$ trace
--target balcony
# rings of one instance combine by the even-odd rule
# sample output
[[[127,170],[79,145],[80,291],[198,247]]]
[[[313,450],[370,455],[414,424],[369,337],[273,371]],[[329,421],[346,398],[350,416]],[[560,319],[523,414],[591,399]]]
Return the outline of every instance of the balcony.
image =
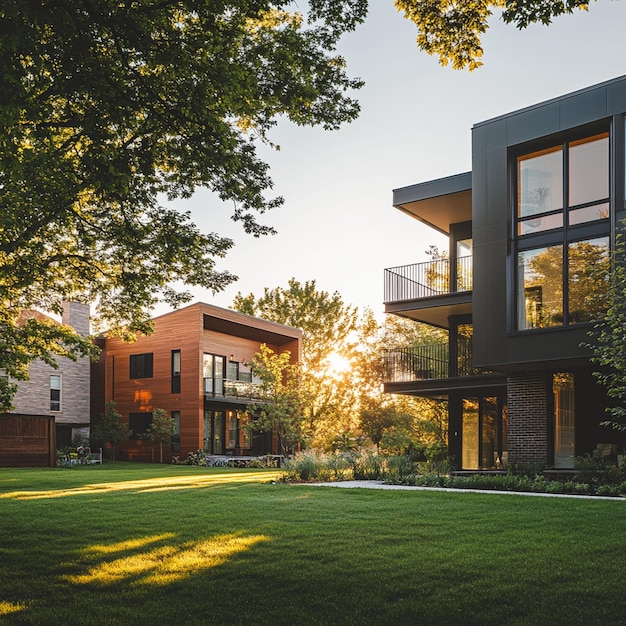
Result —
[[[251,401],[259,401],[264,400],[261,384],[251,382],[225,379],[203,378],[203,389],[206,398],[215,398]]]
[[[390,303],[422,299],[458,293],[468,292],[472,290],[472,276],[473,256],[460,257],[454,262],[449,259],[443,259],[427,262],[390,268],[385,270],[384,302]]]
[[[384,383],[400,383],[471,376],[483,373],[472,366],[472,360],[471,339],[460,339],[458,343],[456,360],[453,356],[452,368],[450,361],[450,349],[448,343],[427,344],[403,348],[388,350],[383,353]]]

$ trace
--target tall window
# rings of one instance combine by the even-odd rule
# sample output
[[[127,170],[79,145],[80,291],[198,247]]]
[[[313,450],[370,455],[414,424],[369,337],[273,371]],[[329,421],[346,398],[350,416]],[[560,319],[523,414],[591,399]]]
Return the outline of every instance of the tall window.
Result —
[[[181,354],[180,350],[173,350],[171,353],[171,393],[175,394],[181,392]]]
[[[609,134],[602,133],[517,157],[516,255],[517,329],[521,330],[569,325],[598,319],[605,309],[610,258],[609,224]]]
[[[553,378],[554,410],[554,463],[556,468],[572,468],[575,454],[575,412],[574,389],[574,377],[572,373],[554,373]]]
[[[54,411],[56,412],[61,411],[61,375],[55,374],[50,376],[49,388],[50,392],[50,411]]]
[[[204,353],[203,358],[203,367],[204,393],[215,396],[218,395],[224,395],[224,368],[225,358],[222,356]]]
[[[151,378],[153,377],[153,354],[151,353],[130,355],[130,379]]]

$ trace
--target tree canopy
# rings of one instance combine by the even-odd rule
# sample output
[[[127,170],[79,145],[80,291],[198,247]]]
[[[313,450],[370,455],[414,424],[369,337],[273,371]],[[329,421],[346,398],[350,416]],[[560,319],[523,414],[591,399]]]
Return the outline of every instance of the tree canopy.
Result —
[[[280,118],[333,130],[356,118],[360,107],[352,94],[363,82],[348,75],[344,59],[336,52],[340,37],[365,19],[369,0],[310,0],[302,6],[292,0],[71,0],[13,0],[0,6],[0,323],[1,332],[0,369],[13,378],[24,378],[28,360],[93,354],[89,341],[60,326],[52,329],[39,320],[19,328],[19,311],[31,308],[59,314],[64,300],[93,303],[101,327],[131,339],[137,331],[149,332],[151,309],[160,301],[175,307],[191,298],[188,292],[174,285],[196,286],[218,291],[236,278],[229,271],[218,271],[215,264],[233,244],[217,233],[201,233],[187,214],[164,206],[164,199],[187,198],[199,187],[207,188],[232,207],[232,217],[255,237],[274,232],[259,217],[284,201],[273,196],[269,165],[258,156],[259,144],[273,145],[268,133]],[[521,0],[513,1],[395,0],[396,7],[418,26],[418,47],[459,68],[480,65],[480,40],[493,9],[503,9],[503,19],[520,27],[588,6],[579,0]],[[0,409],[7,409],[14,388],[0,376]]]
[[[191,296],[171,285],[199,286],[217,291],[236,278],[227,271],[216,271],[216,259],[223,257],[233,242],[214,233],[201,233],[187,214],[162,206],[163,199],[187,198],[199,187],[207,187],[232,206],[232,216],[255,236],[273,232],[257,218],[283,201],[273,195],[269,167],[257,154],[259,143],[271,143],[267,133],[279,118],[333,130],[356,117],[360,108],[349,92],[362,86],[360,80],[347,77],[344,59],[335,53],[339,37],[364,18],[366,6],[361,0],[310,0],[305,16],[280,0],[166,0],[162,2],[91,0],[33,2],[17,0],[0,7],[0,321],[5,349],[0,352],[0,370],[20,379],[25,373],[8,358],[10,347],[38,333],[38,322],[18,331],[18,311],[30,308],[59,313],[64,299],[95,303],[95,316],[106,329],[131,337],[138,331],[149,332],[151,308],[161,300],[175,307]],[[91,351],[87,341],[61,327],[40,353],[75,356]],[[3,383],[3,399],[13,391]]]
[[[474,70],[482,64],[481,58],[483,54],[481,37],[489,29],[488,19],[498,10],[504,22],[522,29],[533,23],[550,24],[553,18],[568,13],[572,13],[575,9],[588,10],[589,0],[559,0],[555,2],[547,0],[395,0],[395,5],[418,29],[417,43],[419,48],[429,54],[438,56],[442,65],[451,64],[453,68]]]

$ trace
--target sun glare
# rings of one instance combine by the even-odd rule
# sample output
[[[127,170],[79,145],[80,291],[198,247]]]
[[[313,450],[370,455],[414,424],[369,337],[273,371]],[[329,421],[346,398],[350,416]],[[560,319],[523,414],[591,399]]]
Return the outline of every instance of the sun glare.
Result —
[[[342,355],[337,352],[333,352],[328,355],[327,359],[329,364],[329,369],[330,373],[335,374],[341,374],[350,370],[351,366],[351,361]]]

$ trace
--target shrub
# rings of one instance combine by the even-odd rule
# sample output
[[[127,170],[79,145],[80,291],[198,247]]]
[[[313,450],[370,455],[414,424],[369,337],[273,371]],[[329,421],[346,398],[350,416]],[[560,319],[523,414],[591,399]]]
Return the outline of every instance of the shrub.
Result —
[[[194,452],[189,452],[187,459],[181,461],[178,457],[173,457],[171,463],[179,465],[185,465],[206,466],[206,453],[202,450],[198,450]]]
[[[413,461],[408,456],[402,455],[395,455],[387,458],[386,462],[386,466],[383,470],[383,475],[385,479],[388,479],[402,481],[414,475],[415,473],[415,469]]]

